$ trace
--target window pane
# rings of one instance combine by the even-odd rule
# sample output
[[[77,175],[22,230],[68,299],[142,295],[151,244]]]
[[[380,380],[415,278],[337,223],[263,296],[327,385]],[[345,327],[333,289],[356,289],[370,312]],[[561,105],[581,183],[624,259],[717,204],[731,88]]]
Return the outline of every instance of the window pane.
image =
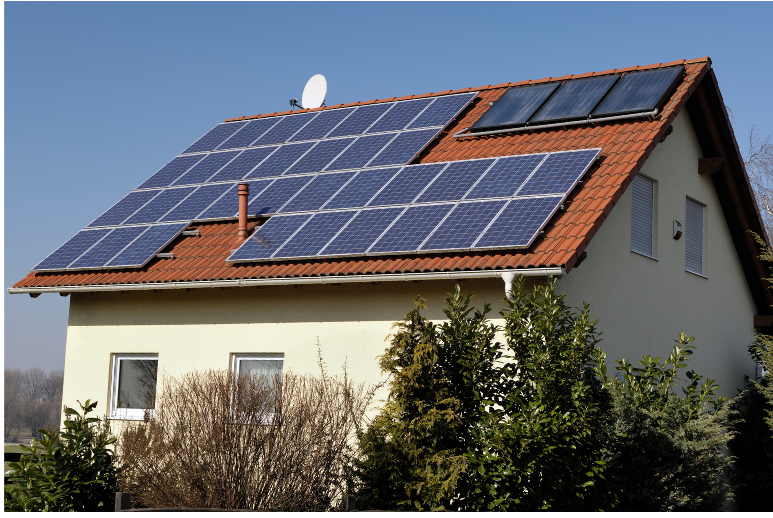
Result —
[[[282,372],[283,360],[277,359],[267,360],[259,359],[252,359],[250,360],[241,360],[239,363],[239,374],[243,375],[248,374],[254,376],[266,376],[273,380],[275,375],[279,375],[281,378]]]
[[[158,360],[139,360],[121,359],[120,366],[117,408],[151,409],[155,408],[155,400]]]

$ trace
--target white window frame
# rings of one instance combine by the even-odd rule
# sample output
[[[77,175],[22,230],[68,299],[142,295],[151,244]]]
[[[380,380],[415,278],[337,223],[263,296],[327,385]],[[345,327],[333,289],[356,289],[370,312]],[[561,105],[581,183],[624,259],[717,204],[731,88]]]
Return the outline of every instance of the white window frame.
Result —
[[[703,278],[708,279],[707,272],[707,238],[708,234],[707,229],[707,214],[708,206],[704,203],[690,196],[686,196],[685,203],[685,223],[684,227],[685,235],[685,271]],[[702,225],[701,248],[701,272],[698,272],[688,269],[687,264],[687,237],[690,230],[690,226],[687,220],[687,202],[690,201],[701,206],[702,208]]]
[[[630,228],[631,232],[630,239],[630,248],[632,253],[657,261],[660,261],[657,257],[657,223],[658,205],[657,201],[658,197],[658,181],[643,174],[639,173],[631,182],[631,223]],[[637,178],[651,182],[652,186],[652,209],[651,232],[652,236],[651,251],[649,254],[639,250],[635,250],[633,245],[634,217],[634,205],[633,184]]]
[[[280,376],[283,378],[285,370],[285,362],[284,353],[232,353],[231,370],[235,377],[239,375],[239,365],[241,361],[260,360],[282,360],[282,370]],[[275,423],[276,412],[263,414],[261,424],[267,425]]]
[[[158,354],[146,354],[122,353],[113,355],[113,362],[111,386],[110,409],[110,419],[135,420],[142,420],[147,416],[152,419],[154,413],[154,409],[137,408],[120,408],[117,406],[120,371],[120,365],[123,360],[154,360],[158,361],[159,357]]]

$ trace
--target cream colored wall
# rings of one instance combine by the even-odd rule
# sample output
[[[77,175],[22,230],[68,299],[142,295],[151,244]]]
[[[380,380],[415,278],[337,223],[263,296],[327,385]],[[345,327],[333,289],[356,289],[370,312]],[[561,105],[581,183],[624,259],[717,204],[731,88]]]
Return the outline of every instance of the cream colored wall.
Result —
[[[640,173],[656,181],[656,213],[655,260],[630,251],[631,223],[631,188],[625,192],[587,248],[587,259],[560,281],[561,289],[567,292],[567,301],[576,306],[587,300],[603,334],[600,346],[608,353],[608,367],[614,367],[614,359],[627,358],[636,362],[645,354],[666,358],[681,330],[695,338],[696,349],[688,364],[697,373],[717,380],[724,396],[734,396],[743,384],[743,375],[753,375],[753,366],[746,349],[753,338],[753,317],[756,311],[711,179],[697,172],[698,160],[702,155],[687,112],[683,110],[673,123],[674,132],[657,146]],[[685,239],[673,240],[672,223],[675,219],[685,224],[685,201],[687,196],[705,204],[705,278],[685,271]]]
[[[98,414],[108,413],[112,354],[120,353],[158,353],[159,372],[175,376],[196,369],[228,369],[232,353],[284,353],[286,370],[302,373],[318,373],[316,346],[317,336],[330,374],[341,373],[344,362],[355,380],[373,383],[383,380],[376,357],[384,352],[392,325],[413,308],[414,297],[419,294],[428,300],[427,316],[434,320],[442,319],[443,298],[455,288],[453,281],[385,282],[377,285],[367,284],[320,285],[299,287],[283,286],[220,289],[141,291],[126,293],[72,294],[65,360],[64,402],[71,406],[88,398],[99,401]],[[473,291],[476,303],[492,302],[494,317],[503,308],[504,284],[500,278],[470,280],[459,284],[464,292]],[[383,389],[377,397],[383,399],[387,393]]]

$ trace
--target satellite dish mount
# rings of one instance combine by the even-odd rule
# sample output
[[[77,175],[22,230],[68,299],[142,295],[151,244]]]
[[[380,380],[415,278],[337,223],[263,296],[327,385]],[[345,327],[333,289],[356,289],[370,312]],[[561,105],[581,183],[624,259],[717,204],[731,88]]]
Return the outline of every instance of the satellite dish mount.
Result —
[[[304,89],[301,101],[301,105],[299,105],[297,99],[291,99],[290,103],[292,110],[296,107],[304,109],[310,109],[325,106],[325,99],[327,91],[327,82],[324,76],[320,74],[316,74],[309,79]]]

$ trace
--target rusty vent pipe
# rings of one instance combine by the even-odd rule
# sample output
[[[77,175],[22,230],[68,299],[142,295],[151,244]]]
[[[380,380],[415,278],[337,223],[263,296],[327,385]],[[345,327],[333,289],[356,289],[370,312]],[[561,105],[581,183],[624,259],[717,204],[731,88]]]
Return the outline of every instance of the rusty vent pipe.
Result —
[[[248,207],[249,185],[248,183],[240,183],[238,186],[239,208],[238,233],[238,241],[241,242],[245,240],[248,236],[247,225],[247,213]]]

